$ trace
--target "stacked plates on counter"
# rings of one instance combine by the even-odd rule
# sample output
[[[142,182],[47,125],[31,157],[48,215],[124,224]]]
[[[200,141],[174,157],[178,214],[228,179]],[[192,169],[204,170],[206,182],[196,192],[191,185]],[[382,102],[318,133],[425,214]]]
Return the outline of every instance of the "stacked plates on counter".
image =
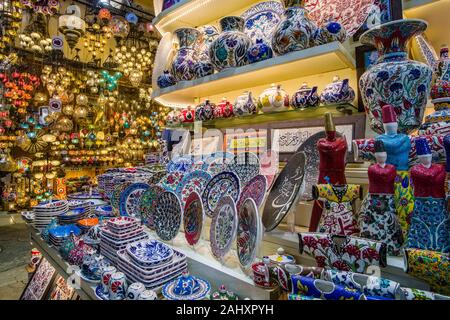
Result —
[[[101,229],[101,235],[100,246],[101,254],[114,262],[118,261],[117,251],[121,250],[126,248],[128,244],[143,240],[148,239],[148,235],[144,230],[140,223],[136,218],[130,217],[116,217],[118,218],[113,218],[106,221],[106,226]]]
[[[51,201],[41,202],[39,205],[32,207],[34,215],[33,225],[37,230],[41,231],[48,225],[49,225],[53,217],[57,217],[62,214],[68,211],[68,202],[64,200],[55,200]]]
[[[82,200],[68,200],[69,211],[70,210],[81,208],[85,208],[89,206],[90,205],[88,201]]]
[[[78,220],[84,219],[88,216],[89,212],[87,208],[79,208],[71,210],[70,210],[58,216],[58,224],[63,225],[72,224],[76,224]]]
[[[101,206],[96,206],[94,209],[94,214],[99,217],[106,217],[104,218],[111,217],[115,217],[112,206],[108,205],[99,205]]]
[[[133,243],[128,245],[125,249],[119,250],[117,253],[118,257],[117,264],[118,269],[125,273],[127,278],[134,282],[140,282],[144,284],[147,289],[158,290],[166,283],[179,276],[182,272],[187,270],[187,265],[186,256],[179,252],[174,250],[165,244],[153,239]]]
[[[80,228],[79,228],[75,225],[66,225],[64,226],[59,226],[55,228],[50,229],[49,232],[49,238],[50,244],[51,244],[57,247],[61,246],[70,235],[73,231],[75,236],[80,236],[81,232]]]
[[[28,223],[32,223],[34,221],[35,217],[35,213],[32,211],[23,211],[22,210],[21,215],[24,221]]]

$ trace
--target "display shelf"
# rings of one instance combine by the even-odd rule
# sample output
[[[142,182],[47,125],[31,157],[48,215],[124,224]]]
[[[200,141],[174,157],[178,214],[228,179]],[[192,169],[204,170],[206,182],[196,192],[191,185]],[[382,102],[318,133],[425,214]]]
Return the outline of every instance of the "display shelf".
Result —
[[[49,246],[39,235],[32,227],[29,227],[31,232],[31,240],[33,244],[51,264],[63,278],[67,280],[73,274],[68,274],[68,270],[70,270],[70,265],[65,261],[62,258],[58,252],[55,248]],[[78,294],[84,300],[98,300],[95,294],[95,286],[82,279],[80,279],[80,288],[75,289]]]
[[[440,0],[403,0],[402,2],[403,6],[403,10],[407,10],[423,6],[439,1]]]
[[[223,94],[235,90],[244,90],[247,88],[300,78],[306,76],[324,73],[348,68],[355,69],[355,61],[351,55],[340,42],[333,42],[327,44],[289,53],[266,60],[236,68],[230,68],[212,75],[189,81],[180,81],[176,85],[162,89],[155,88],[152,95],[152,98],[164,105],[172,107],[181,107],[194,104],[197,98],[206,97],[218,94]]]
[[[223,16],[244,8],[254,3],[260,2],[260,0],[187,0],[182,0],[182,1],[163,11],[153,19],[153,24],[161,34],[168,32],[172,32],[177,29],[183,27],[196,27],[205,24],[223,17]]]

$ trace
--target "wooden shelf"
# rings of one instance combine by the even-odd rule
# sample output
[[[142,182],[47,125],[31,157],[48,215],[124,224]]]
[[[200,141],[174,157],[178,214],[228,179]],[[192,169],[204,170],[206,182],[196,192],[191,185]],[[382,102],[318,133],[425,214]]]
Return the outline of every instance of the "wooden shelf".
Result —
[[[260,2],[260,0],[182,0],[182,1],[163,11],[153,19],[153,24],[163,36],[166,32],[172,32],[178,28],[185,27],[197,27],[212,22],[240,9],[242,9],[254,3]]]
[[[189,81],[182,81],[173,86],[161,89],[155,87],[152,96],[155,100],[164,105],[171,107],[185,107],[189,105],[194,105],[196,98],[206,97],[218,94],[223,94],[235,90],[244,90],[247,88],[262,85],[269,85],[272,83],[295,79],[311,75],[325,73],[348,68],[355,69],[355,61],[348,51],[338,42],[332,42],[327,44],[289,53],[285,55],[275,57],[270,59],[240,67],[227,69],[221,72],[212,75]]]

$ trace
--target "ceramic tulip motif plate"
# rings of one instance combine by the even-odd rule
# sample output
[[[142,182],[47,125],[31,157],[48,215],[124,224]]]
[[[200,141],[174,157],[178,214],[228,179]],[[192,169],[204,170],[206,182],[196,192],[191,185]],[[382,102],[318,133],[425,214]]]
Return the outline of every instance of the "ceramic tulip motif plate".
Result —
[[[257,175],[251,180],[247,184],[242,190],[239,199],[237,203],[237,209],[239,210],[241,206],[246,199],[251,198],[255,203],[258,209],[263,202],[266,191],[267,186],[267,182],[265,176],[261,175]]]
[[[282,19],[285,11],[284,7],[279,1],[268,1],[259,3],[245,11],[241,16],[245,20],[244,31],[252,40],[253,43],[256,43],[256,40],[260,39],[264,41],[267,45],[271,46],[272,39],[272,35],[276,27]]]
[[[304,152],[297,152],[290,158],[283,169],[277,177],[267,197],[263,211],[262,221],[266,231],[270,231],[276,228],[278,225],[288,213],[292,206],[302,186],[304,175],[304,170],[306,158]]]
[[[347,32],[348,36],[352,36],[365,22],[371,11],[375,0],[305,0],[304,7],[308,10],[310,19],[314,21],[319,26],[320,26],[329,21],[336,21],[340,23]]]
[[[153,185],[142,194],[140,201],[139,209],[140,213],[141,220],[143,221],[145,225],[151,229],[154,229],[153,215],[156,209],[156,205],[158,196],[163,192],[164,192],[164,188],[156,185]]]
[[[212,217],[218,203],[220,199],[226,196],[230,196],[235,201],[237,201],[240,193],[240,182],[239,178],[235,173],[231,172],[222,172],[213,177],[206,186],[202,194],[202,200],[204,209],[206,214],[210,217]]]
[[[140,203],[141,197],[145,191],[149,189],[150,185],[143,183],[132,183],[128,187],[124,189],[120,196],[119,207],[119,212],[121,216],[139,216],[140,214],[139,207],[140,209]]]
[[[251,179],[260,173],[260,166],[259,159],[257,155],[253,153],[241,153],[236,156],[231,164],[228,165],[228,170],[233,172],[237,174],[241,181],[242,185],[246,185]]]
[[[238,215],[237,224],[237,234],[236,245],[239,261],[242,267],[247,268],[253,263],[256,257],[258,246],[262,236],[261,225],[256,204],[251,198],[247,198],[242,204],[237,214]]]
[[[160,182],[159,185],[163,187],[165,190],[175,192],[182,179],[184,175],[184,173],[179,171],[175,171],[166,175]]]
[[[195,191],[201,194],[204,188],[211,179],[211,175],[207,172],[202,170],[198,170],[185,174],[183,178],[176,189],[176,193],[180,196],[182,204],[184,204],[191,193]]]
[[[231,248],[233,242],[236,236],[237,224],[237,212],[235,202],[229,195],[221,198],[216,207],[213,216],[210,228],[210,244],[213,255],[219,260],[226,255]]]
[[[184,232],[185,238],[189,245],[193,246],[198,243],[198,242],[201,237],[203,222],[204,214],[202,201],[200,195],[195,191],[190,194],[186,200],[184,208],[183,220]]]
[[[178,233],[181,224],[182,216],[182,209],[180,201],[178,197],[175,193],[169,191],[165,191],[159,195],[157,200],[156,209],[153,218],[156,233],[161,239],[165,241],[169,241],[176,237]]]

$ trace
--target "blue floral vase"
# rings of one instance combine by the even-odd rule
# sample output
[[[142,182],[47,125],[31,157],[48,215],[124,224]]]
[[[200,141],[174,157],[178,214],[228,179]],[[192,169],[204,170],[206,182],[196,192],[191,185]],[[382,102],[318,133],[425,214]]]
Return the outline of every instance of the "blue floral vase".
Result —
[[[214,67],[211,62],[205,61],[198,61],[195,65],[194,67],[195,77],[198,78],[204,77],[210,75],[214,73]]]
[[[273,52],[270,46],[265,43],[262,39],[257,39],[255,44],[248,50],[247,56],[250,63],[254,63],[260,61],[272,58],[273,56]]]
[[[244,21],[242,18],[235,16],[229,16],[221,19],[220,22],[222,33],[211,43],[210,50],[210,58],[212,63],[217,70],[220,71],[227,68],[242,66],[248,64],[248,60],[247,53],[252,43],[251,39],[243,32],[244,28]]]
[[[194,68],[197,61],[197,55],[194,47],[196,44],[201,33],[196,29],[192,28],[181,28],[174,31],[177,37],[179,42],[179,48],[176,54],[172,63],[172,73],[177,81],[183,81],[190,80],[194,79],[196,75]]]
[[[157,79],[157,84],[160,88],[164,88],[169,87],[175,85],[177,81],[176,80],[171,73],[167,70],[165,70],[162,75],[160,75]]]
[[[370,128],[380,134],[384,133],[381,108],[385,105],[393,105],[397,115],[399,133],[409,133],[421,126],[432,77],[432,69],[426,64],[408,59],[406,46],[409,39],[425,31],[428,25],[424,20],[411,19],[404,19],[386,23],[368,30],[360,38],[361,43],[376,46],[379,58],[376,64],[372,65],[360,78],[360,88],[364,105],[369,118]]]

